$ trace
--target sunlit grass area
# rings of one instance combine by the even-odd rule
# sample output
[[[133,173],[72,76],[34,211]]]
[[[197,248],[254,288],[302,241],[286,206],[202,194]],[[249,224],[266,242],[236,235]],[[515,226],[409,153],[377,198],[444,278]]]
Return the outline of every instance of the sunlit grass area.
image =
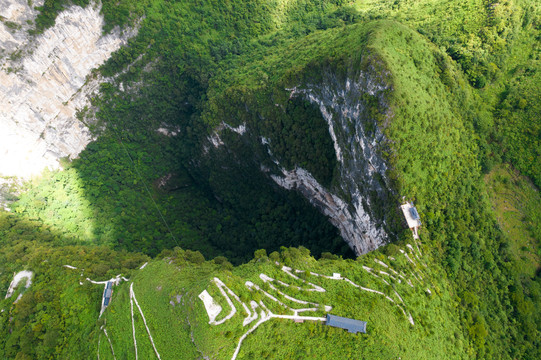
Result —
[[[485,181],[493,209],[496,215],[498,222],[504,233],[510,240],[511,252],[514,256],[519,270],[533,277],[540,266],[540,250],[539,245],[541,238],[541,196],[530,180],[517,174],[515,170],[508,166],[498,166],[485,176]]]
[[[12,205],[13,211],[19,214],[23,214],[30,219],[40,220],[46,225],[50,226],[52,230],[92,244],[97,237],[95,225],[96,218],[94,209],[86,196],[84,183],[80,178],[75,169],[69,169],[65,171],[44,171],[41,176],[35,178],[26,184],[28,190],[22,195],[20,200]]]

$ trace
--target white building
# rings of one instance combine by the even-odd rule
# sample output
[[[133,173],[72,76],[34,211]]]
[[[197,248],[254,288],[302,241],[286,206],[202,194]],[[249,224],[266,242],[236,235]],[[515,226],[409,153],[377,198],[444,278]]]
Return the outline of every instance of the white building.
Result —
[[[418,229],[421,225],[420,217],[416,209],[411,202],[407,202],[403,205],[401,205],[401,207],[409,228],[411,229],[413,233],[413,237],[418,240]]]

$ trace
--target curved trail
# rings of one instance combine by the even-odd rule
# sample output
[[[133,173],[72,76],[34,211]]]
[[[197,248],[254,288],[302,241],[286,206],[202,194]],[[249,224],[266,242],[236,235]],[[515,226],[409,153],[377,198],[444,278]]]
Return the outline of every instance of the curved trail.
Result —
[[[378,294],[384,297],[391,302],[401,310],[404,315],[409,321],[413,325],[415,325],[412,316],[404,310],[404,308],[391,298],[382,292],[368,288],[362,286],[355,283],[349,279],[336,274],[332,276],[325,275],[312,272],[308,272],[312,275],[332,280],[343,280],[349,283],[355,287],[361,290]],[[291,268],[284,266],[281,269],[289,275],[304,282],[306,281],[299,278],[291,273]],[[298,270],[294,270],[300,273],[306,271]],[[378,276],[374,274],[372,274],[384,281],[386,283],[386,281],[382,279]],[[368,269],[373,270],[370,268],[366,268],[365,270],[371,273]],[[401,301],[403,299],[399,296],[398,296]]]
[[[32,283],[33,271],[23,270],[14,275],[14,277],[7,291],[5,298],[6,299],[12,296],[18,284],[19,284],[21,280],[26,278],[25,288],[29,288]]]
[[[244,326],[258,318],[258,307],[259,309],[259,320],[239,338],[236,348],[232,356],[232,360],[236,359],[240,351],[243,341],[262,324],[269,320],[274,318],[305,321],[326,321],[325,317],[305,316],[298,315],[302,312],[323,310],[320,304],[295,298],[280,290],[275,284],[278,284],[286,288],[309,292],[326,292],[325,288],[303,279],[296,275],[303,273],[330,280],[346,282],[362,291],[373,293],[381,296],[399,308],[411,325],[415,325],[412,315],[406,309],[406,305],[403,298],[394,288],[394,284],[405,284],[414,287],[412,282],[402,270],[396,271],[393,267],[378,259],[374,259],[375,263],[385,269],[383,270],[362,265],[362,269],[387,286],[393,286],[392,290],[397,300],[392,298],[381,291],[362,286],[336,272],[331,276],[303,270],[295,269],[282,265],[278,262],[274,263],[285,273],[292,278],[310,286],[312,288],[305,288],[272,278],[260,272],[259,278],[275,293],[290,301],[300,304],[315,306],[300,309],[292,308],[284,303],[278,298],[250,281],[245,281],[245,286],[252,291],[257,291],[266,298],[278,304],[287,311],[291,311],[294,315],[283,315],[275,314],[266,307],[263,301],[256,303],[253,299],[250,303],[251,311],[219,278],[214,278],[213,281],[227,301],[231,309],[230,314],[220,321],[212,323],[218,325],[233,317],[236,312],[236,308],[227,293],[236,299],[244,308],[248,316],[244,322]],[[426,267],[422,262],[422,254],[416,242],[414,247],[407,243],[407,252],[400,248],[400,252],[406,259],[406,271],[421,284],[425,281],[415,260]],[[324,309],[327,313],[333,307],[325,305]],[[389,256],[389,260],[395,261],[397,260]],[[392,285],[389,279],[393,280]]]
[[[263,309],[260,313],[260,320],[256,324],[240,337],[236,348],[233,354],[231,359],[235,360],[240,350],[242,343],[247,336],[258,328],[262,324],[267,321],[273,318],[280,318],[284,319],[297,320],[322,321],[326,321],[326,318],[322,317],[318,317],[298,316],[295,312],[295,315],[279,315],[272,313],[260,300],[260,304]]]

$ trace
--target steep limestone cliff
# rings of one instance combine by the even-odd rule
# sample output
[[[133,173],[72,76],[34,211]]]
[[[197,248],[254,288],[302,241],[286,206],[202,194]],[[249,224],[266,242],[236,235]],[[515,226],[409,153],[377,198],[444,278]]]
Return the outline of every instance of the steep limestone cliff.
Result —
[[[342,237],[348,244],[353,251],[358,255],[374,250],[385,242],[387,235],[383,230],[377,228],[375,223],[359,202],[363,199],[360,194],[356,194],[354,205],[355,212],[352,211],[346,202],[336,195],[330,192],[318,183],[316,179],[307,171],[301,168],[296,168],[290,171],[283,169],[283,177],[274,175],[270,177],[279,185],[289,190],[293,189],[298,191],[323,213],[334,226],[338,228]]]
[[[376,121],[371,115],[365,99],[370,96],[376,101],[379,109],[386,109],[384,93],[388,88],[383,78],[372,68],[354,77],[342,79],[330,71],[326,73],[321,83],[291,89],[291,96],[302,96],[319,107],[322,115],[327,122],[330,135],[333,141],[340,174],[338,185],[332,190],[325,189],[305,170],[296,168],[290,171],[282,169],[284,177],[272,176],[276,183],[288,189],[297,189],[313,204],[321,210],[340,231],[341,235],[353,251],[358,255],[374,250],[387,242],[389,236],[385,228],[385,216],[377,216],[373,202],[385,203],[388,199],[390,186],[386,178],[387,166],[381,156],[380,152],[385,144],[385,139]]]
[[[28,42],[28,32],[32,27],[32,22],[39,12],[35,8],[43,5],[44,0],[27,1],[19,0],[0,0],[0,59],[13,54]]]
[[[393,222],[393,210],[395,202],[391,185],[386,173],[388,167],[382,154],[389,145],[382,131],[380,122],[377,117],[384,120],[391,116],[388,110],[386,95],[391,89],[386,80],[387,74],[374,58],[363,62],[363,71],[350,70],[347,75],[339,75],[333,69],[326,69],[321,79],[314,83],[306,82],[288,90],[291,97],[300,97],[308,101],[318,108],[328,127],[328,133],[333,143],[338,168],[331,186],[323,186],[310,171],[297,165],[292,168],[285,167],[272,148],[276,140],[267,134],[257,133],[257,124],[243,123],[241,132],[225,123],[216,128],[212,136],[208,136],[208,144],[204,146],[206,155],[209,148],[231,152],[233,147],[228,144],[226,133],[230,131],[241,136],[244,142],[252,143],[254,158],[263,172],[270,176],[275,183],[286,189],[299,191],[309,202],[326,215],[355,254],[360,255],[374,250],[390,241],[390,236],[394,235]],[[254,121],[264,121],[257,114]],[[257,151],[255,147],[263,147],[265,151]],[[265,154],[266,158],[255,154]]]
[[[0,165],[0,175],[26,177],[38,173],[46,167],[54,168],[58,166],[58,159],[65,156],[76,157],[92,139],[87,127],[75,118],[76,111],[89,104],[89,96],[99,87],[99,80],[86,80],[91,70],[102,64],[111,54],[127,42],[133,31],[121,33],[118,28],[103,37],[102,30],[104,21],[100,13],[100,5],[91,4],[85,8],[73,6],[58,15],[55,26],[45,31],[42,35],[32,38],[26,34],[24,39],[20,30],[8,28],[4,23],[0,24],[0,43],[5,53],[15,54],[5,61],[0,73],[0,125],[0,154],[2,158]],[[3,0],[1,17],[22,26],[36,13],[27,6],[26,0]]]

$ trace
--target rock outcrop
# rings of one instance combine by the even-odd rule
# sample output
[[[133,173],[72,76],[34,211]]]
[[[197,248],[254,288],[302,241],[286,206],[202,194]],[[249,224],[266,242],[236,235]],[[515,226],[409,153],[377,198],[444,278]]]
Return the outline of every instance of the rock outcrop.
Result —
[[[388,88],[382,75],[378,75],[370,66],[368,71],[362,72],[355,77],[342,79],[330,71],[325,74],[323,81],[319,84],[290,89],[292,96],[301,96],[318,106],[323,117],[327,122],[338,162],[340,177],[337,188],[330,190],[324,189],[309,172],[298,168],[289,171],[282,169],[284,177],[272,176],[273,180],[282,187],[299,190],[309,201],[322,211],[339,230],[343,238],[357,255],[363,254],[374,250],[389,241],[389,235],[385,229],[386,215],[377,214],[374,207],[389,203],[390,186],[386,177],[387,166],[380,154],[384,147],[386,140],[364,99],[370,97],[376,101],[379,109],[386,109],[384,93]]]
[[[104,36],[102,32],[104,21],[100,13],[101,5],[91,4],[85,8],[73,6],[60,13],[54,26],[35,38],[21,38],[20,30],[8,28],[4,23],[0,25],[0,43],[7,52],[17,51],[23,57],[19,59],[12,55],[10,59],[6,59],[0,74],[0,152],[0,176],[12,176],[27,177],[40,172],[46,167],[57,168],[60,157],[76,157],[92,139],[86,126],[76,119],[76,111],[89,104],[89,97],[99,87],[99,81],[86,79],[91,71],[106,61],[114,51],[126,44],[128,38],[134,35],[134,31],[122,32],[118,29]],[[29,17],[37,15],[27,5],[27,0],[2,0],[2,17],[22,27]]]
[[[28,31],[32,28],[34,20],[38,13],[35,7],[43,6],[44,0],[25,1],[23,0],[0,0],[0,59],[6,58],[10,55],[14,54],[28,42]]]
[[[271,178],[279,185],[289,190],[297,190],[324,214],[334,226],[338,228],[342,237],[357,255],[363,254],[373,250],[383,244],[386,239],[386,235],[384,231],[377,228],[376,223],[370,218],[369,213],[362,208],[359,204],[360,197],[358,195],[354,207],[356,212],[352,213],[347,203],[336,195],[331,193],[318,183],[316,179],[307,171],[301,168],[295,168],[294,170],[288,171],[283,169],[283,176],[271,175]]]
[[[241,136],[244,142],[252,145],[254,157],[252,161],[257,163],[262,172],[271,177],[274,182],[283,188],[299,192],[338,228],[343,239],[356,254],[360,255],[374,250],[390,241],[393,230],[389,225],[395,205],[390,183],[386,175],[387,167],[382,155],[388,145],[375,116],[376,113],[388,116],[388,107],[385,94],[389,88],[385,79],[388,74],[369,65],[364,71],[351,71],[349,76],[338,76],[330,69],[323,74],[322,80],[315,84],[303,84],[289,90],[291,97],[302,97],[318,107],[322,116],[327,123],[329,135],[333,142],[338,168],[333,184],[330,188],[323,187],[310,172],[296,165],[293,169],[285,168],[277,157],[273,155],[273,141],[264,134],[257,133],[257,126],[243,124],[236,129],[224,123],[217,127],[212,135],[207,138],[208,144],[204,146],[204,153],[210,156],[209,149],[213,148],[218,151],[232,152],[235,147],[227,142],[226,132],[234,132]],[[264,152],[254,148],[263,146]]]

